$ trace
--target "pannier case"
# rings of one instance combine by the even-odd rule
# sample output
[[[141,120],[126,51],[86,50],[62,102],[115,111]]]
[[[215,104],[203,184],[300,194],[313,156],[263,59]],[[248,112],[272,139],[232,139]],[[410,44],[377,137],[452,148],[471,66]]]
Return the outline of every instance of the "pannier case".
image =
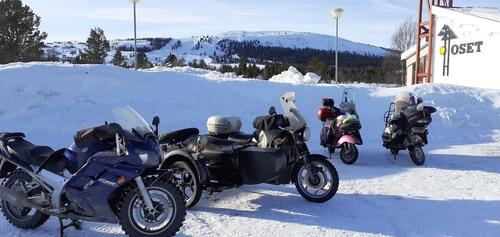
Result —
[[[241,131],[240,130],[242,125],[241,120],[239,117],[235,116],[210,116],[207,121],[207,125],[208,133],[212,135],[225,135],[237,132]]]

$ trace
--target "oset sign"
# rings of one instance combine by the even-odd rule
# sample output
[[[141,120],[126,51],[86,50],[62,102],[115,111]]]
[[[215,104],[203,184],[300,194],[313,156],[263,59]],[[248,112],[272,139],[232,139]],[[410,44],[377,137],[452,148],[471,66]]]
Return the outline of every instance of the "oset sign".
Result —
[[[449,72],[450,54],[456,55],[459,54],[467,54],[481,52],[481,46],[483,45],[483,41],[479,41],[466,43],[456,44],[451,45],[451,40],[458,38],[448,25],[444,25],[440,32],[439,32],[438,36],[442,36],[441,40],[445,43],[444,44],[439,51],[442,56],[443,54],[443,76],[448,76]]]

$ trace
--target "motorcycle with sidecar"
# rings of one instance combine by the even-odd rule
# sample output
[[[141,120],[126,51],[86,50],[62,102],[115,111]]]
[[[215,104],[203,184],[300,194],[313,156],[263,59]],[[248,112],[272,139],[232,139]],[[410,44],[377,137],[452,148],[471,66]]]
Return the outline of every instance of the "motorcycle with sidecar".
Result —
[[[192,208],[198,202],[204,190],[210,193],[246,185],[266,183],[278,185],[294,183],[297,190],[306,200],[317,203],[328,201],[336,194],[339,183],[338,175],[334,166],[324,156],[310,153],[306,143],[310,136],[310,130],[295,103],[295,92],[287,92],[280,99],[283,114],[277,114],[275,107],[270,107],[268,115],[257,117],[253,123],[255,130],[254,134],[247,134],[240,132],[241,126],[241,120],[237,117],[212,116],[207,120],[208,134],[199,135],[199,129],[191,128],[180,130],[165,134],[160,138],[160,142],[164,160],[163,169],[176,168],[173,175],[185,197],[187,206]]]

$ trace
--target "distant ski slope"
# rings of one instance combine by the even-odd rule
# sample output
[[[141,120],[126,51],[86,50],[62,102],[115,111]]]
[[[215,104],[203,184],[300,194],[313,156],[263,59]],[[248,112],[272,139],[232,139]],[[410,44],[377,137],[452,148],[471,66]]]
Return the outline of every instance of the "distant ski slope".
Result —
[[[232,31],[219,34],[215,36],[195,36],[184,38],[175,38],[161,49],[146,53],[151,62],[162,62],[170,53],[174,54],[178,57],[191,61],[195,59],[204,59],[210,61],[209,56],[217,55],[220,56],[224,54],[224,48],[217,47],[217,43],[222,40],[232,40],[240,42],[247,41],[257,41],[263,46],[282,47],[300,49],[308,48],[322,50],[333,50],[335,47],[335,42],[336,38],[333,36],[313,33],[284,31],[261,31],[257,32],[237,31]],[[367,44],[355,42],[345,39],[339,37],[339,51],[362,55],[379,56],[387,55],[388,51],[383,48]],[[46,51],[52,50],[68,58],[76,56],[81,49],[85,46],[82,42],[49,42]],[[108,55],[107,61],[110,62],[114,54],[117,47],[124,46],[129,47],[133,45],[133,40],[111,40],[112,49]],[[138,47],[142,48],[146,48],[150,45],[148,41],[144,40],[138,40]],[[130,57],[132,52],[121,52],[126,56]],[[182,43],[180,47],[174,47],[178,40]]]

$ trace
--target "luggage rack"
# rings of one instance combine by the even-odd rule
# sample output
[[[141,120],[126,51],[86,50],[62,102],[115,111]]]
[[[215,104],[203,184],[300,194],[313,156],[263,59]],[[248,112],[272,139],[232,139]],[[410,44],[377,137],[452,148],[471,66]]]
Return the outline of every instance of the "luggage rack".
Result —
[[[393,102],[391,102],[389,106],[389,109],[384,113],[384,117],[385,127],[387,127],[390,120],[390,118],[391,118],[395,111],[395,103]]]

